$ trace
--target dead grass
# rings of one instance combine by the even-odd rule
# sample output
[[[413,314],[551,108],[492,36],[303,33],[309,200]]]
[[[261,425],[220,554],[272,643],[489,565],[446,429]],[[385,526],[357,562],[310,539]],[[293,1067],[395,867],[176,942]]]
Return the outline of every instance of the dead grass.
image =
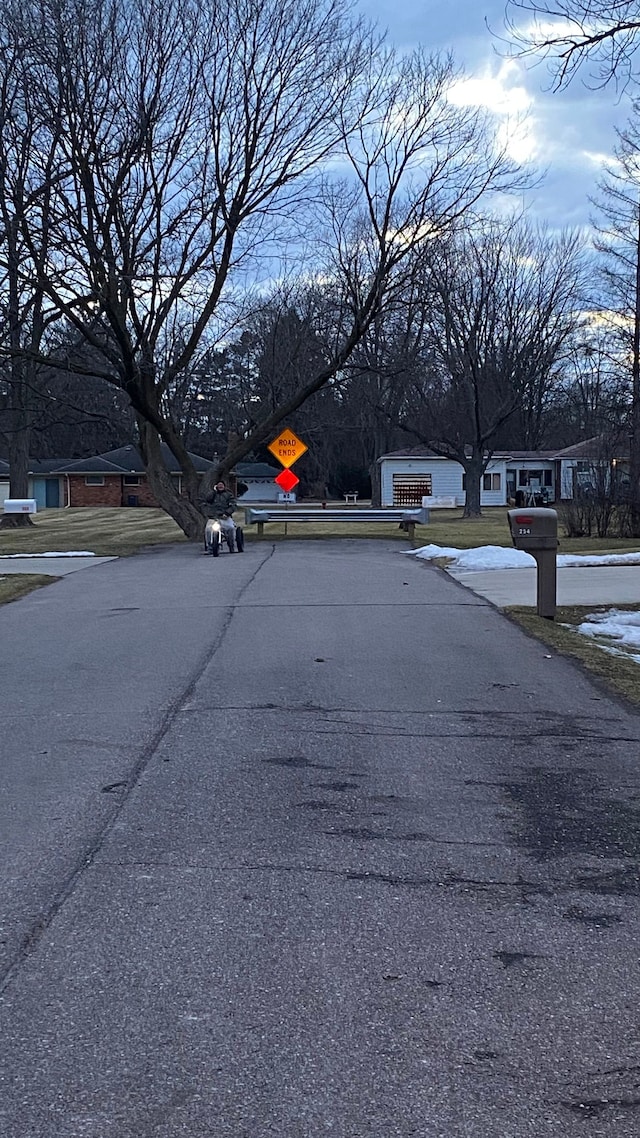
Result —
[[[14,574],[0,577],[0,605],[19,599],[34,590],[50,584],[59,579],[52,576],[29,574]]]
[[[432,511],[429,527],[419,527],[415,533],[421,537],[427,536],[426,542],[466,549],[484,545],[494,545],[508,547],[512,546],[506,508],[486,508],[481,519],[463,519],[461,510],[449,511]],[[640,550],[640,539],[592,538],[566,538],[560,525],[560,553],[593,553],[626,552]]]
[[[149,546],[187,540],[175,522],[159,509],[77,508],[45,511],[36,516],[34,526],[23,529],[0,531],[0,554],[84,550],[103,556],[127,556]],[[480,519],[463,519],[461,509],[432,511],[430,525],[416,527],[415,546],[434,544],[465,549],[485,545],[511,546],[506,508],[487,508]],[[299,523],[287,522],[287,538],[322,540],[344,538],[386,539],[407,545],[407,535],[394,523],[353,524],[339,523]],[[629,539],[561,538],[560,552],[622,552],[640,549],[640,541]],[[284,523],[266,524],[264,536],[259,540],[254,525],[246,528],[247,541],[285,541]],[[235,514],[236,521],[243,523],[244,514],[242,509]]]
[[[0,531],[0,554],[83,551],[92,552],[99,556],[124,556],[138,552],[146,546],[186,540],[180,529],[172,519],[160,509],[74,508],[61,510],[47,510],[36,516],[33,526],[22,529]]]
[[[464,519],[461,510],[432,510],[429,526],[416,526],[415,547],[431,544],[466,549],[487,545],[512,547],[506,508],[486,508],[480,519]],[[370,525],[355,522],[352,527],[345,523],[301,523],[287,522],[287,537],[297,539],[331,539],[348,537],[383,538],[406,542],[407,534],[392,523],[378,523]],[[560,534],[560,553],[614,553],[640,550],[640,539],[566,538]],[[248,539],[273,541],[285,539],[283,523],[267,523],[262,539],[258,539],[254,527],[247,527],[246,534]]]
[[[611,606],[561,606],[557,608],[555,622],[538,617],[534,609],[514,606],[502,610],[529,633],[562,654],[570,657],[577,661],[607,689],[628,700],[635,705],[640,705],[640,666],[629,658],[608,653],[590,638],[580,635],[574,630],[592,613],[601,613]],[[619,607],[625,611],[640,611],[640,605],[626,604]]]

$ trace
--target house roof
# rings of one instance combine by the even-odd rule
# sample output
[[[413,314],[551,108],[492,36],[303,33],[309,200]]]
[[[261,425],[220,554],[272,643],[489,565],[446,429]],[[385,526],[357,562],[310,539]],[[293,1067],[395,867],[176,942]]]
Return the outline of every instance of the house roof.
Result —
[[[555,451],[494,450],[492,454],[493,458],[520,461],[532,460],[551,461],[555,456]],[[423,458],[438,459],[446,461],[458,461],[451,456],[441,455],[427,447],[421,447],[407,448],[382,455],[381,459],[410,458]],[[470,453],[468,447],[466,453]]]
[[[39,460],[29,459],[28,464],[28,471],[30,475],[42,475],[54,472],[58,472],[62,464],[70,460],[60,458]],[[8,476],[10,468],[8,462],[0,458],[0,474],[5,474]]]
[[[605,460],[614,456],[618,458],[627,456],[629,452],[628,440],[623,438],[619,440],[612,440],[600,435],[574,445],[557,452],[555,457],[559,459],[582,459]]]
[[[445,456],[439,455],[432,450],[424,446],[419,446],[411,448],[406,448],[384,454],[377,461],[390,458],[444,458]]]
[[[100,455],[69,461],[62,461],[54,468],[57,473],[72,473],[139,474],[145,473],[145,466],[138,450],[134,446],[130,445]],[[180,466],[166,444],[161,443],[162,456],[167,470],[172,473],[180,473]],[[201,473],[211,468],[214,464],[198,455],[188,452],[196,470]]]
[[[498,451],[494,452],[494,457],[503,458],[507,460],[520,461],[553,461],[556,457],[556,452],[551,450],[545,451],[509,450],[511,451]]]
[[[272,466],[266,463],[238,463],[234,468],[233,473],[240,477],[253,478],[273,478],[280,473],[280,469]]]
[[[94,472],[99,471],[118,473],[145,473],[145,466],[138,450],[134,446],[130,445],[87,459],[81,459],[64,467],[64,472]],[[167,470],[172,473],[180,473],[180,467],[175,457],[165,443],[161,443],[162,456]],[[201,473],[213,467],[212,462],[192,453],[188,452],[196,470]],[[105,466],[88,465],[102,462]]]
[[[120,475],[133,473],[138,474],[145,473],[145,467],[139,452],[134,446],[130,445],[101,454],[73,460],[66,458],[39,460],[29,460],[29,474],[68,473],[91,474],[95,473]],[[168,471],[172,473],[180,473],[180,466],[166,444],[161,443],[162,456]],[[196,471],[202,473],[210,469],[214,463],[188,451]],[[9,472],[8,463],[0,458],[0,473]]]
[[[508,461],[546,461],[550,462],[561,459],[600,458],[611,451],[611,444],[602,439],[602,435],[560,450],[496,450],[492,452],[493,459],[504,459]],[[420,458],[439,459],[447,461],[457,461],[456,459],[441,455],[424,446],[399,450],[382,455],[378,461],[385,459]],[[619,455],[624,450],[620,447],[613,447]]]
[[[121,475],[126,469],[102,456],[92,456],[94,457],[85,458],[64,463],[58,466],[56,472],[69,473],[101,473]],[[125,472],[130,472],[128,467]]]

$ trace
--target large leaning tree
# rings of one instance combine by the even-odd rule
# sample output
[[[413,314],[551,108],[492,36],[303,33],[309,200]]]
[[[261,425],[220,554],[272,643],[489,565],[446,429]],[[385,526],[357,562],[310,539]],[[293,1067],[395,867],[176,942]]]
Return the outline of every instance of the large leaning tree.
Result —
[[[459,219],[489,189],[506,187],[516,177],[480,112],[455,106],[447,97],[457,77],[451,59],[415,54],[398,59],[342,0],[81,0],[28,0],[4,7],[2,36],[15,47],[24,104],[37,102],[37,121],[30,126],[31,171],[11,204],[27,254],[20,263],[24,283],[42,291],[49,311],[65,318],[91,348],[91,371],[126,392],[136,414],[149,481],[157,500],[191,538],[202,533],[198,477],[164,396],[204,349],[221,338],[236,296],[260,275],[278,276],[278,255],[303,253],[309,274],[331,274],[342,298],[330,356],[319,371],[307,375],[296,392],[253,426],[233,445],[216,474],[224,473],[276,430],[288,415],[333,378],[433,238]],[[178,495],[163,463],[161,442],[167,445],[182,468],[183,495]],[[43,159],[54,153],[43,190]],[[308,238],[311,224],[317,226],[317,244]],[[18,100],[15,125],[25,116]],[[47,209],[36,208],[46,191]]]

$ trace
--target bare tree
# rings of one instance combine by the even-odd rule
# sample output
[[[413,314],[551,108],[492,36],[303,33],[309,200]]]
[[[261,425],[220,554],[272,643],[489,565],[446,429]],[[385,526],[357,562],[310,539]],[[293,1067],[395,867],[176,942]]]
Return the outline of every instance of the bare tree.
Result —
[[[617,133],[616,160],[605,173],[600,183],[599,216],[596,220],[595,246],[602,256],[600,268],[605,287],[601,305],[602,318],[606,320],[613,351],[617,348],[619,383],[629,406],[630,465],[630,522],[633,535],[640,535],[640,143],[639,104],[635,104],[626,130]]]
[[[621,87],[636,79],[635,57],[640,41],[640,5],[637,0],[508,0],[506,11],[507,28],[515,53],[522,55],[536,56],[549,60],[555,89],[566,86],[585,62],[589,65],[595,84],[602,87],[613,80]],[[533,17],[523,28],[521,21],[522,15]]]
[[[28,250],[21,230],[26,210],[37,220],[38,234],[36,240],[39,257],[46,259],[49,249],[49,213],[53,183],[53,167],[57,140],[55,127],[44,144],[38,128],[37,91],[25,85],[23,46],[0,32],[0,351],[0,364],[5,393],[4,433],[8,440],[10,497],[26,498],[28,494],[30,436],[34,399],[37,394],[39,365],[35,357],[40,351],[47,326],[55,315],[47,311],[45,293],[30,271]],[[29,516],[5,514],[0,521],[1,528],[32,524]],[[33,152],[38,149],[38,163],[33,163]]]
[[[563,448],[604,434],[609,437],[622,427],[628,413],[628,393],[621,382],[620,346],[617,334],[613,335],[609,322],[603,319],[603,312],[601,307],[577,334],[570,345],[563,377],[550,393],[550,398],[544,413],[543,428],[543,443],[548,447]]]
[[[403,426],[437,453],[458,461],[466,473],[465,517],[480,515],[480,483],[500,431],[538,391],[540,401],[551,384],[579,320],[580,242],[576,236],[551,237],[518,220],[506,224],[492,219],[472,231],[434,245],[429,267],[427,311],[425,317],[425,340],[430,356],[430,372],[408,392]]]
[[[191,537],[202,532],[198,479],[180,433],[167,410],[166,394],[225,325],[226,306],[234,288],[244,287],[255,263],[273,263],[274,241],[299,247],[299,235],[290,228],[330,157],[349,170],[345,186],[323,189],[322,202],[329,212],[334,255],[317,266],[340,282],[343,302],[329,359],[230,449],[217,473],[228,470],[337,373],[431,235],[460,217],[487,189],[513,181],[513,170],[493,143],[481,114],[453,106],[446,96],[456,76],[451,61],[414,55],[400,60],[382,52],[374,35],[338,0],[222,0],[214,5],[196,0],[42,0],[9,13],[8,31],[20,45],[26,93],[37,87],[40,110],[38,154],[55,139],[56,163],[50,212],[48,253],[42,254],[42,222],[20,201],[21,230],[41,289],[53,311],[64,315],[105,362],[98,375],[125,391],[136,413],[149,480],[157,499]],[[160,442],[165,441],[181,465],[187,497],[179,497],[162,461]]]

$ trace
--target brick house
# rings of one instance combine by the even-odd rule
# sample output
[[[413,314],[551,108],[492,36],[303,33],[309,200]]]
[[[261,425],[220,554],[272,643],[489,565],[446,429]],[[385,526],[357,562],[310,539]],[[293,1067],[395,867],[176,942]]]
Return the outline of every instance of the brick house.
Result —
[[[29,496],[36,499],[38,509],[70,507],[159,507],[149,487],[144,465],[137,449],[131,445],[104,454],[77,460],[52,459],[30,463]],[[166,446],[162,444],[164,462],[180,494],[182,487],[182,475],[176,459]],[[213,466],[213,462],[191,453],[191,458],[197,471],[202,475]],[[9,492],[7,464],[0,459],[0,481],[3,489],[2,500]]]

